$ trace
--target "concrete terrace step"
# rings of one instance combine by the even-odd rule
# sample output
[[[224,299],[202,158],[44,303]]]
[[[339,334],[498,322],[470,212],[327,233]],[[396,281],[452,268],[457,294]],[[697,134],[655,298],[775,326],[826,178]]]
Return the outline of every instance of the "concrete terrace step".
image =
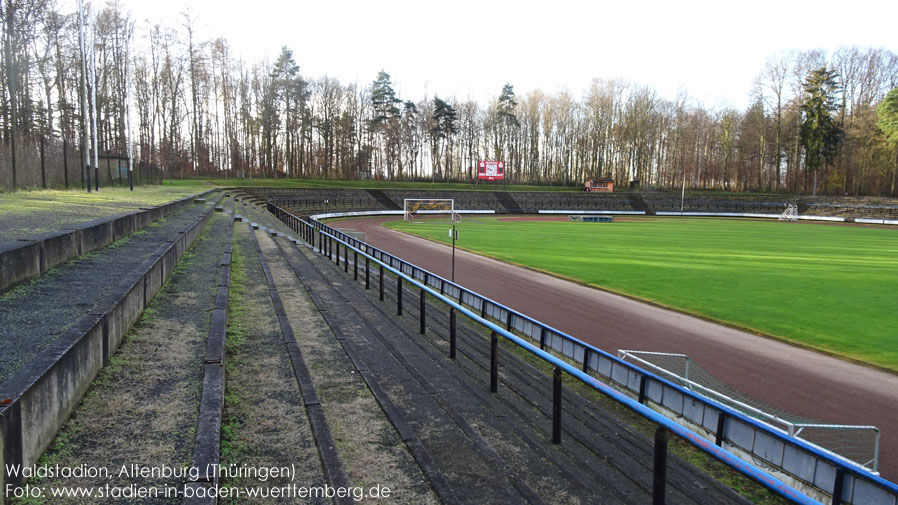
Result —
[[[129,278],[136,269],[159,248],[176,239],[188,225],[210,209],[204,205],[194,205],[116,242],[111,246],[68,262],[50,271],[26,285],[21,286],[0,296],[0,346],[4,351],[0,356],[0,383],[12,376],[19,368],[36,356],[81,317],[101,307],[106,297],[113,293],[120,282]]]
[[[469,327],[460,332],[463,354],[454,362],[446,357],[444,308],[428,307],[429,329],[423,337],[417,331],[417,292],[404,292],[405,318],[395,318],[395,277],[386,279],[388,303],[377,303],[376,276],[369,293],[348,281],[333,263],[278,238],[279,245],[337,336],[355,357],[356,366],[379,393],[378,398],[411,449],[416,443],[422,446],[416,458],[429,478],[445,479],[445,490],[436,481],[433,485],[442,499],[454,503],[565,503],[573,499],[586,503],[623,503],[651,501],[651,443],[589,399],[565,392],[565,436],[561,447],[550,445],[551,379],[505,350],[501,355],[499,393],[493,396],[488,392],[488,346],[482,334]],[[746,503],[741,497],[683,462],[671,462],[669,494],[676,503]]]
[[[209,308],[215,306],[219,279],[219,263],[232,221],[221,215],[213,215],[185,258],[111,359],[111,365],[102,370],[48,451],[48,458],[63,467],[74,468],[86,462],[94,468],[107,468],[111,478],[64,478],[36,481],[29,484],[68,489],[110,486],[124,487],[135,486],[158,490],[180,490],[186,479],[180,472],[164,477],[119,474],[123,466],[137,465],[155,469],[181,469],[191,458],[204,378],[203,371],[211,318]],[[170,499],[143,499],[140,503],[178,503]]]
[[[67,261],[102,248],[126,236],[199,200],[205,201],[212,191],[207,191],[198,198],[186,197],[160,205],[117,214],[93,220],[76,220],[75,224],[68,222],[57,230],[34,235],[13,232],[0,234],[0,294]],[[39,213],[26,218],[17,215],[13,218],[18,223],[26,223],[32,229],[41,229],[56,222],[56,214]],[[100,206],[99,214],[106,213],[107,209]],[[216,200],[221,196],[214,193],[210,198]]]

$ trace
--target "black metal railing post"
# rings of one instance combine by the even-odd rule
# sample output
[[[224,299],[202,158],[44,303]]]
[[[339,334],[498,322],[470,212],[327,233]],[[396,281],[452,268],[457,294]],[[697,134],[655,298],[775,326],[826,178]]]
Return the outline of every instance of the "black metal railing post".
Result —
[[[496,393],[498,388],[498,336],[495,331],[491,331],[490,352],[490,393]]]
[[[555,366],[553,370],[553,407],[552,430],[552,443],[556,445],[561,443],[561,427],[562,405],[562,372],[560,367]]]
[[[348,273],[349,247],[348,245],[344,245],[344,257],[343,261],[344,265],[344,273]]]
[[[419,333],[423,335],[425,332],[425,310],[426,304],[425,291],[424,288],[420,289],[419,306],[420,304],[419,316]]]
[[[340,265],[340,249],[341,245],[340,242],[335,239],[336,245],[336,256],[335,261],[338,268]]]
[[[379,299],[380,301],[384,301],[384,269],[383,265],[380,265],[379,274]]]
[[[449,355],[450,359],[456,359],[456,309],[451,306],[449,315],[450,337],[449,339],[450,347]]]
[[[354,281],[358,281],[358,252],[359,251],[355,250],[353,251],[354,255]]]
[[[542,327],[540,333],[540,350],[545,350],[546,344],[547,335],[547,331],[545,327]]]
[[[645,404],[647,389],[647,375],[642,375],[640,379],[640,383],[638,401],[641,404]]]
[[[368,290],[370,289],[370,260],[367,256],[365,259],[365,289]]]
[[[727,415],[725,412],[718,412],[717,428],[715,438],[715,445],[722,447],[723,439],[724,441],[726,419]]]
[[[842,498],[844,491],[845,476],[845,472],[844,468],[836,468],[836,473],[834,483],[832,498],[832,505],[841,505],[843,502]]]
[[[397,275],[397,316],[402,316],[403,312],[403,299],[402,297],[403,293],[402,284],[403,284],[401,275]]]
[[[667,458],[668,432],[663,426],[660,425],[656,428],[654,440],[654,460],[653,483],[653,505],[665,505]]]
[[[587,373],[588,373],[589,363],[589,359],[591,351],[588,348],[584,348],[584,351],[582,367],[582,372]]]

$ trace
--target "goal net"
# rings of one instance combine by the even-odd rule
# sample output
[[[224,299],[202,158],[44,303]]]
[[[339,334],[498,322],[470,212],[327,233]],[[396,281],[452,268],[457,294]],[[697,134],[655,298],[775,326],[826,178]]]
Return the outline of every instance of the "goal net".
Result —
[[[451,222],[457,222],[459,217],[455,210],[454,199],[404,199],[404,220],[412,222],[418,219],[425,217],[436,220],[440,220],[445,219]]]
[[[857,463],[874,472],[879,471],[880,457],[880,429],[874,426],[829,424],[808,417],[800,416],[751,397],[731,387],[710,373],[685,354],[628,350],[618,350],[618,357],[648,369],[698,394],[719,402],[786,433]]]
[[[788,221],[792,222],[797,221],[798,217],[798,207],[793,204],[789,204],[786,209],[779,218],[779,221]]]

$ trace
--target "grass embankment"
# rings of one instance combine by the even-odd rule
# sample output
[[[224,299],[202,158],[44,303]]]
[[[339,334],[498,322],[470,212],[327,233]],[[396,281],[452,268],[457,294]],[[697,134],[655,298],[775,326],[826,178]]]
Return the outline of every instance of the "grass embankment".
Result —
[[[863,362],[898,371],[898,346],[894,334],[898,319],[894,310],[895,288],[898,284],[898,234],[896,230],[747,220],[659,218],[634,219],[607,224],[563,222],[513,222],[479,217],[476,222],[461,222],[457,246],[495,258],[625,294]],[[387,226],[447,244],[446,224],[395,222]]]
[[[0,194],[0,234],[4,237],[19,237],[52,231],[79,223],[145,207],[158,205],[210,189],[215,187],[205,183],[195,183],[188,185],[164,185],[136,186],[133,192],[126,187],[111,187],[88,193],[82,190],[31,190]]]
[[[232,179],[214,178],[212,179],[187,179],[165,180],[163,184],[176,187],[183,186],[194,186],[199,183],[209,182],[222,187],[263,187],[286,188],[327,188],[350,189],[374,189],[437,190],[500,191],[581,191],[580,186],[560,186],[506,185],[486,182],[478,184],[437,182],[375,181],[369,180],[345,180],[293,179],[289,178],[279,179],[266,178],[244,179]]]

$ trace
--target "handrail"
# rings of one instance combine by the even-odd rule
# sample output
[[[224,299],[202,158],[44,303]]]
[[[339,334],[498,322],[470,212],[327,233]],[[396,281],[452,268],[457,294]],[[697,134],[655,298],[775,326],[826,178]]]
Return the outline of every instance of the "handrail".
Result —
[[[338,241],[382,265],[390,271],[407,279],[447,303],[450,299],[445,296],[446,287],[458,292],[458,301],[451,304],[470,317],[475,314],[464,306],[463,294],[474,300],[481,300],[481,313],[475,320],[532,351],[539,350],[538,355],[553,364],[565,363],[563,368],[590,385],[603,392],[605,387],[614,392],[613,399],[619,395],[651,412],[650,419],[654,420],[656,416],[667,418],[639,402],[634,402],[629,396],[602,383],[584,371],[590,368],[598,372],[598,368],[589,366],[591,354],[610,361],[615,365],[620,365],[644,379],[648,379],[675,390],[689,398],[712,407],[720,412],[720,417],[731,418],[760,430],[773,437],[807,452],[833,466],[836,474],[833,489],[839,490],[847,475],[861,479],[882,489],[893,496],[898,496],[898,485],[881,478],[856,463],[824,450],[799,438],[790,437],[774,427],[748,416],[726,405],[717,403],[662,377],[656,375],[538,321],[379,249],[316,220],[314,215],[308,222],[269,202],[268,209],[298,233],[302,225],[305,240],[314,247],[315,241],[314,232]],[[541,329],[541,346],[537,347],[486,319],[487,304],[507,315],[506,326],[510,329],[512,317]],[[583,370],[579,370],[542,349],[547,332],[583,349],[584,363]],[[673,431],[718,459],[717,450],[725,453],[752,468],[758,469],[731,453],[719,447],[723,426],[719,423],[715,449],[708,449],[709,441],[679,424],[673,423],[680,428]],[[438,280],[441,288],[439,292],[427,284],[431,280]],[[831,492],[811,482],[815,488],[829,494]],[[425,278],[422,284],[416,277],[416,271]],[[740,471],[740,467],[725,460],[727,464]],[[765,476],[788,486],[765,472]],[[389,264],[379,259],[376,255],[389,259]],[[837,497],[832,503],[842,503],[841,497]],[[409,269],[413,274],[407,275],[402,269]],[[692,436],[680,435],[681,429]],[[782,494],[785,498],[792,499],[790,494]],[[756,480],[765,486],[765,480]],[[398,269],[393,267],[394,260],[398,265]],[[819,503],[813,501],[796,503]],[[785,472],[793,477],[801,478]]]

